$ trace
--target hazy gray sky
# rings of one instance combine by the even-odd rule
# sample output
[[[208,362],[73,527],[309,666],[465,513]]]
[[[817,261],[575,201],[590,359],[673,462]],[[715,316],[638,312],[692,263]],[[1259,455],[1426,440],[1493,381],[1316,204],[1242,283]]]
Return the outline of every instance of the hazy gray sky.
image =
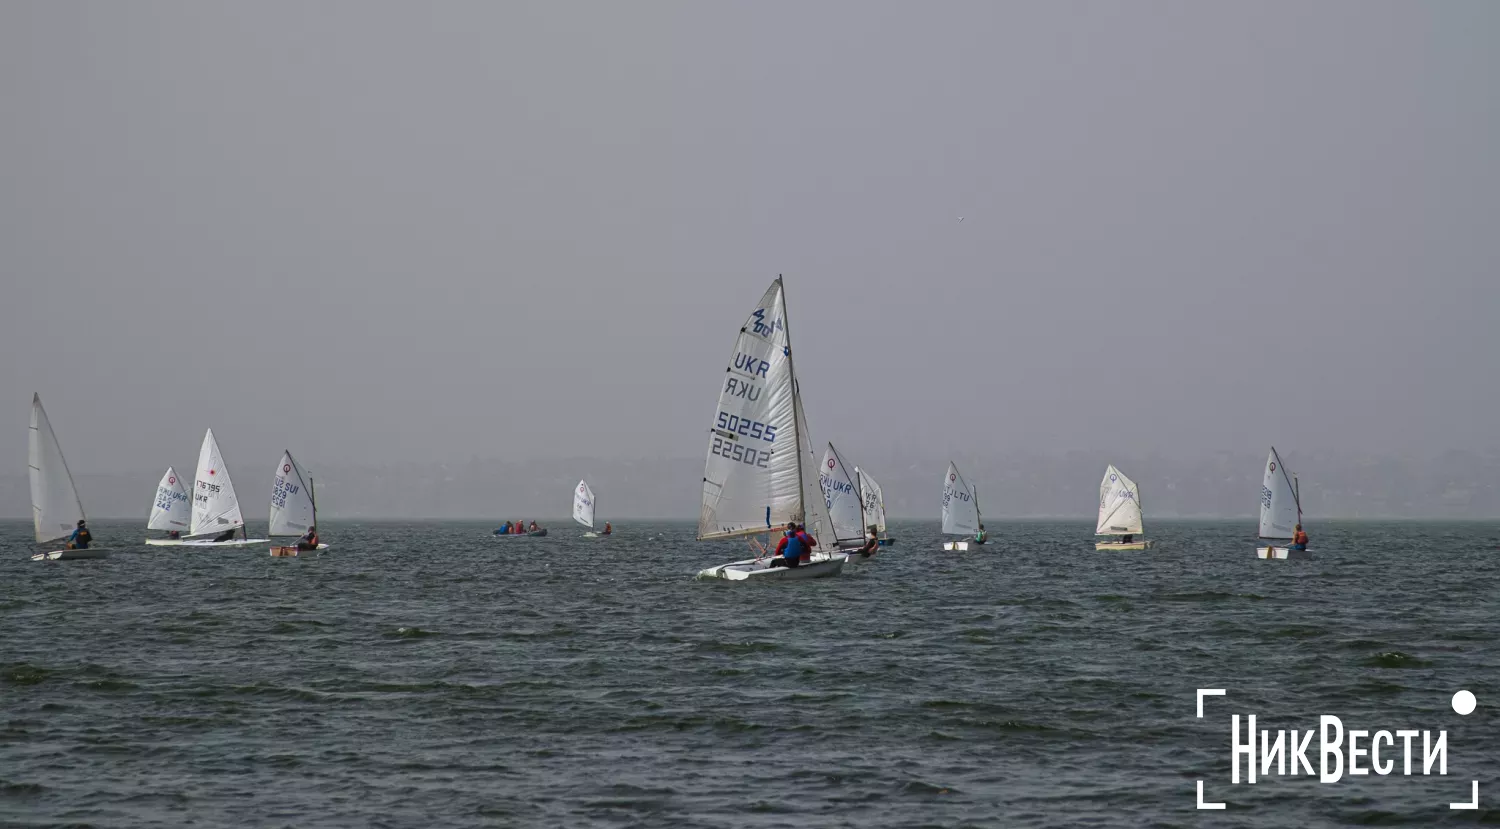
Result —
[[[548,2],[0,3],[0,378],[3,469],[23,470],[30,392],[41,391],[75,473],[193,465],[204,427],[213,426],[235,475],[270,464],[285,445],[311,464],[489,457],[700,455],[734,332],[776,273],[786,274],[796,358],[815,440],[834,438],[848,458],[890,449],[929,454],[1116,446],[1126,451],[1417,451],[1496,446],[1500,341],[1499,4],[1491,2],[908,2]]]

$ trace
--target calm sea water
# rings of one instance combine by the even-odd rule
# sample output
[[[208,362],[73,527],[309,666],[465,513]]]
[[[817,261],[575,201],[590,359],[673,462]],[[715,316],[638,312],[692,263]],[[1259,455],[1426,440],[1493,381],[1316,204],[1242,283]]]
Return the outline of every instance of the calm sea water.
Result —
[[[690,524],[618,524],[618,536],[598,542],[557,521],[549,539],[494,540],[487,524],[326,522],[332,549],[312,560],[272,560],[263,547],[190,552],[141,546],[138,526],[100,521],[94,533],[115,550],[107,562],[29,563],[29,524],[0,524],[0,826],[666,826],[721,827],[1106,826],[1308,826],[1500,822],[1500,575],[1500,530],[1489,524],[1312,524],[1315,562],[1254,561],[1253,523],[1153,523],[1153,552],[1096,554],[1086,523],[998,522],[983,553],[941,554],[936,524],[898,524],[898,545],[830,580],[755,586],[693,581],[697,569],[742,556],[743,545],[694,543]],[[1374,776],[1328,784],[1283,776],[1231,787],[1228,713],[1257,713],[1264,728],[1314,728],[1319,714],[1336,714],[1348,728],[1447,730],[1448,775]],[[1475,693],[1479,710],[1460,718],[1449,702],[1459,688]],[[1447,803],[1468,800],[1472,779],[1481,780],[1481,811],[1449,811]],[[1226,812],[1194,810],[1197,779]],[[1228,689],[1195,719],[1198,687]]]

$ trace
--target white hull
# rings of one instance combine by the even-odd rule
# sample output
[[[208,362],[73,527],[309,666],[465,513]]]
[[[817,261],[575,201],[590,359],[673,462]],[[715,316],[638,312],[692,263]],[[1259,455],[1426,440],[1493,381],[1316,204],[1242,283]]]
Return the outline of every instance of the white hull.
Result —
[[[315,550],[299,550],[296,545],[278,546],[273,546],[269,548],[271,557],[297,557],[328,549],[329,545],[320,543]]]
[[[970,549],[971,542],[965,541],[959,541],[955,542],[943,542],[943,551],[958,551],[965,552]]]
[[[1110,550],[1119,551],[1131,551],[1152,549],[1154,546],[1154,541],[1150,540],[1141,540],[1127,543],[1115,541],[1096,542],[1096,550],[1101,551],[1106,551]]]
[[[105,549],[90,548],[82,550],[59,550],[42,553],[36,553],[31,556],[31,561],[72,560],[89,560],[104,559],[109,557],[109,552]]]
[[[845,553],[837,552],[823,557],[815,557],[814,561],[804,562],[795,568],[779,567],[769,567],[771,557],[734,562],[698,572],[698,578],[717,578],[732,581],[744,581],[801,580],[836,576],[841,570],[848,557]]]
[[[269,539],[262,538],[258,539],[254,538],[246,539],[241,538],[222,542],[200,539],[146,539],[145,544],[151,546],[217,547],[229,547],[255,545],[268,543]]]
[[[1257,547],[1256,554],[1258,559],[1267,560],[1307,560],[1312,558],[1312,550],[1294,550],[1287,547]]]

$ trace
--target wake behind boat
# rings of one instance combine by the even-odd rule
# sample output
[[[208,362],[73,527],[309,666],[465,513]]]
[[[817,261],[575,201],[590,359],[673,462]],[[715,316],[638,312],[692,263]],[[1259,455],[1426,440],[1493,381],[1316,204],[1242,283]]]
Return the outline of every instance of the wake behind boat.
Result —
[[[1151,549],[1155,542],[1135,537],[1143,534],[1143,518],[1138,486],[1113,466],[1108,465],[1100,487],[1100,499],[1096,535],[1112,535],[1121,536],[1119,541],[1096,541],[1096,550],[1132,551]]]
[[[815,579],[838,575],[848,557],[824,540],[833,531],[823,495],[814,488],[817,478],[810,469],[814,459],[794,370],[782,279],[777,277],[739,331],[731,364],[726,371],[709,441],[697,540],[748,538],[757,557],[704,569],[697,577],[749,582]],[[785,555],[775,556],[753,536],[786,531],[788,524],[807,526],[806,533],[792,533],[785,545]]]
[[[1256,548],[1257,559],[1265,560],[1308,559],[1312,556],[1306,545],[1306,534],[1302,531],[1299,487],[1295,477],[1284,467],[1273,445],[1263,477],[1258,537],[1269,540],[1292,540],[1292,544],[1279,547],[1274,544]]]
[[[29,480],[34,521],[35,539],[38,544],[65,538],[70,539],[63,549],[34,553],[31,561],[45,561],[103,559],[109,556],[108,550],[93,546],[82,504],[58,441],[40,401],[39,394],[34,394],[28,441]]]

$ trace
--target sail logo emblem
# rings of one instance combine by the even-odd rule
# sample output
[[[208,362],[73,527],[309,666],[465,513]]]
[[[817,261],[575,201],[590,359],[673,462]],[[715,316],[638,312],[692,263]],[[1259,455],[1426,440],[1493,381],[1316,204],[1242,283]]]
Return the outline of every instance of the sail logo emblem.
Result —
[[[1269,471],[1275,472],[1276,466],[1275,462],[1271,462],[1269,465]]]
[[[1109,477],[1110,482],[1115,482],[1118,480],[1117,475],[1113,474],[1112,473]]]
[[[176,480],[174,476],[169,476],[168,481],[169,484],[175,484]]]
[[[956,475],[954,475],[950,474],[949,481],[952,482],[956,481]]]
[[[209,473],[211,476],[216,474],[216,470],[210,468]]]
[[[827,465],[830,470],[835,467],[835,460],[831,458],[827,460]]]
[[[282,470],[284,474],[289,474],[291,470],[290,464],[284,464]]]

